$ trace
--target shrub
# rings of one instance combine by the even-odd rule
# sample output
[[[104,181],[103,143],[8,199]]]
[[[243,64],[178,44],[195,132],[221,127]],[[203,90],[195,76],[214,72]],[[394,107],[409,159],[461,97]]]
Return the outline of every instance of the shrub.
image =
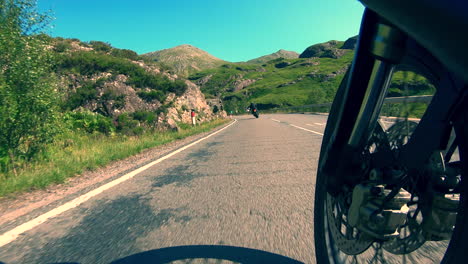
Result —
[[[156,90],[152,90],[150,91],[141,91],[137,92],[137,95],[142,99],[147,102],[150,102],[154,100],[159,100],[157,101],[162,102],[165,100],[165,96],[163,92]]]
[[[157,117],[155,113],[154,112],[144,111],[137,111],[131,114],[132,118],[141,122],[144,122],[148,124],[153,124]]]
[[[112,55],[116,57],[124,58],[132,60],[138,60],[139,57],[137,53],[131,50],[125,49],[118,49],[114,48],[113,50],[112,48],[111,55]]]
[[[59,42],[55,45],[53,49],[54,49],[55,52],[59,52],[60,53],[64,52],[70,49],[71,49],[71,44],[65,41],[61,41]]]
[[[181,80],[177,80],[175,81],[167,84],[168,88],[168,91],[171,92],[175,93],[178,96],[182,95],[187,89],[188,88],[185,82]]]
[[[92,112],[88,110],[83,111],[71,112],[66,113],[64,117],[64,121],[70,128],[84,131],[88,133],[95,133],[97,132],[106,134],[110,134],[115,131],[115,127],[111,119],[102,115]]]
[[[94,50],[96,51],[107,52],[111,51],[112,47],[109,43],[107,43],[100,41],[90,41],[89,43]]]
[[[87,103],[93,100],[97,100],[98,92],[96,88],[96,83],[90,82],[85,82],[81,87],[77,88],[76,92],[70,94],[65,104],[65,108],[71,110],[78,108],[78,107],[83,106]]]
[[[57,66],[57,71],[62,72],[73,72],[88,76],[102,72],[111,72],[115,74],[123,74],[128,76],[127,84],[132,85],[138,88],[148,88],[163,91],[163,93],[169,92],[173,92],[179,95],[183,93],[187,88],[186,84],[181,80],[171,81],[165,75],[150,73],[140,66],[122,58],[92,52],[80,51],[67,55],[63,55],[58,58]]]
[[[143,133],[144,132],[144,128],[140,127],[140,122],[136,120],[133,119],[131,115],[127,113],[122,113],[124,114],[119,115],[117,119],[117,130],[121,133],[125,134],[126,135],[139,135]]]
[[[35,1],[31,0],[21,1],[0,1],[0,113],[0,155],[1,163],[8,163],[8,169],[12,168],[16,175],[15,162],[20,158],[29,160],[35,157],[44,149],[47,144],[53,141],[54,136],[58,133],[57,124],[58,111],[57,106],[58,96],[56,92],[57,83],[52,72],[52,55],[47,48],[49,44],[42,34],[38,35],[48,23],[49,16],[36,12]]]
[[[112,90],[107,90],[99,99],[99,101],[104,102],[108,102],[113,101],[113,106],[118,109],[120,109],[124,107],[125,105],[125,101],[126,95],[124,94],[118,95]]]

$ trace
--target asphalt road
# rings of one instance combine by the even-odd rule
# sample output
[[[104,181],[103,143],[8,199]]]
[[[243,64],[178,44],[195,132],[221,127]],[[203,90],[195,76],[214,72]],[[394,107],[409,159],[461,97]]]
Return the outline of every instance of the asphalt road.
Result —
[[[261,115],[258,120],[250,116],[240,116],[235,124],[217,134],[190,147],[140,173],[134,177],[112,188],[24,233],[12,242],[0,248],[0,262],[11,263],[107,263],[134,254],[162,248],[186,245],[226,245],[246,248],[264,251],[288,257],[306,263],[314,263],[313,228],[313,199],[317,162],[326,116],[293,114]],[[207,248],[195,248],[200,253]]]

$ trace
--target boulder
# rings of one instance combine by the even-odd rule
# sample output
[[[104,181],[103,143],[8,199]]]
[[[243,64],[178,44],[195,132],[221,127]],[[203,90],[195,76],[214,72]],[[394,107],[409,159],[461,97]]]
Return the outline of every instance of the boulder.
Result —
[[[169,128],[170,129],[174,131],[178,132],[180,129],[177,124],[175,120],[171,118],[168,118],[167,121],[166,121]]]

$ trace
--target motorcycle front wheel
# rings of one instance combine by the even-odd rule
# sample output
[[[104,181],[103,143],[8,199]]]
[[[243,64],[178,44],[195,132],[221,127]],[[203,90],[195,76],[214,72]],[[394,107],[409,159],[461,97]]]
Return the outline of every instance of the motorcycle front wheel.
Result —
[[[329,159],[336,159],[330,162],[338,164],[344,159],[337,159],[336,155],[330,155],[328,146],[334,138],[339,138],[343,128],[338,125],[339,120],[344,113],[358,113],[355,108],[362,107],[358,103],[350,104],[346,102],[347,96],[354,92],[347,90],[346,84],[351,73],[348,71],[339,87],[329,115],[323,139],[316,182],[314,212],[314,225],[315,247],[317,263],[333,264],[348,263],[462,263],[467,250],[467,243],[462,241],[468,237],[467,195],[468,147],[467,105],[458,107],[453,115],[461,117],[458,125],[454,125],[457,138],[443,150],[439,154],[431,164],[436,168],[445,168],[457,164],[460,173],[458,186],[452,195],[457,195],[458,207],[455,228],[450,238],[440,239],[428,236],[424,231],[421,209],[425,198],[423,193],[416,194],[412,192],[412,203],[406,224],[399,229],[399,236],[391,240],[375,239],[370,239],[359,230],[348,223],[348,215],[354,186],[345,186],[338,192],[328,192],[327,187],[327,176],[323,171],[324,164],[330,163]],[[365,144],[360,160],[366,161],[366,153],[370,153],[383,146],[397,153],[403,149],[420,121],[415,121],[407,114],[400,119],[388,119],[384,116],[394,112],[390,110],[385,114],[381,112],[379,121]],[[436,89],[453,89],[446,85],[447,71],[432,57],[421,57],[418,50],[409,50],[404,64],[395,66],[403,71],[417,73],[429,80]],[[408,186],[416,185],[417,180],[408,175]],[[369,182],[364,176],[356,176],[363,178],[360,183]],[[343,130],[353,130],[349,127]],[[382,111],[389,110],[382,107]],[[355,125],[348,122],[349,126]]]

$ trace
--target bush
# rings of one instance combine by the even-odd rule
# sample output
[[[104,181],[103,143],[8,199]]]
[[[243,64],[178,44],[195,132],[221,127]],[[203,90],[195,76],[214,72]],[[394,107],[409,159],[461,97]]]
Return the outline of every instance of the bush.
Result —
[[[137,92],[137,95],[142,99],[147,102],[150,102],[154,100],[159,100],[157,101],[162,102],[165,100],[165,96],[163,92],[155,90],[150,90],[152,91],[141,91]]]
[[[282,62],[275,64],[275,67],[278,68],[284,68],[290,65],[292,63],[288,62]]]
[[[112,49],[111,54],[112,55],[116,57],[124,58],[132,60],[138,60],[139,57],[137,53],[131,50],[125,49],[114,49],[116,48]]]
[[[169,92],[175,93],[178,96],[182,95],[187,89],[188,88],[185,82],[181,80],[177,80],[172,83],[167,84],[168,88],[167,88]]]
[[[152,124],[155,122],[157,117],[155,113],[154,112],[144,111],[137,111],[131,114],[132,118],[141,122],[144,122],[151,125]]]
[[[115,127],[111,119],[102,115],[86,110],[84,111],[74,112],[69,112],[65,114],[64,118],[65,122],[70,128],[84,131],[88,133],[95,133],[97,132],[106,134],[110,134],[115,131]]]
[[[117,130],[121,133],[125,134],[126,135],[140,135],[144,132],[144,128],[140,126],[140,122],[136,120],[133,119],[131,115],[127,113],[122,113],[124,114],[119,115],[117,119]]]
[[[61,41],[56,44],[55,44],[54,48],[53,48],[55,52],[57,52],[61,53],[66,51],[70,49],[71,49],[71,44],[65,41]]]
[[[90,82],[86,82],[79,88],[77,88],[76,92],[70,94],[65,104],[65,108],[71,110],[75,109],[81,106],[83,106],[87,103],[93,100],[96,100],[98,96],[98,92],[96,88],[96,83]]]
[[[47,25],[49,20],[48,16],[36,12],[35,1],[31,0],[21,1],[0,1],[0,113],[0,163],[8,163],[8,169],[13,169],[16,175],[15,164],[19,159],[30,160],[40,153],[48,143],[52,142],[55,135],[59,132],[57,123],[58,111],[57,107],[58,97],[56,91],[57,83],[52,72],[52,55],[47,47],[49,44],[40,32]]]
[[[115,74],[123,74],[129,76],[127,84],[135,86],[137,88],[147,88],[160,90],[164,92],[173,92],[179,95],[183,93],[187,88],[186,84],[182,81],[178,80],[174,81],[169,80],[165,75],[150,73],[140,66],[133,63],[125,59],[97,53],[93,52],[80,51],[67,55],[62,55],[58,60],[57,66],[57,71],[62,72],[72,72],[90,76],[102,72],[111,72]]]
[[[95,51],[108,52],[112,50],[112,46],[108,43],[107,43],[100,41],[90,41],[89,43],[91,46]]]

